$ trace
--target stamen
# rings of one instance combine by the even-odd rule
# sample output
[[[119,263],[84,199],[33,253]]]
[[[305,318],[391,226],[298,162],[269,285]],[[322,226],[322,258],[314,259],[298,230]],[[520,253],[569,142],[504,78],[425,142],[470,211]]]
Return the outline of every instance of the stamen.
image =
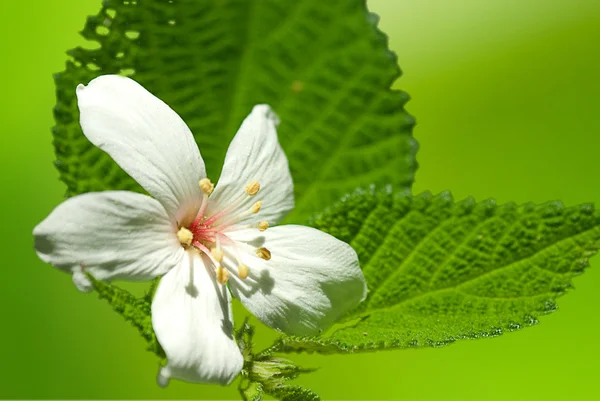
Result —
[[[222,210],[206,220],[203,224],[206,226],[209,226],[215,223],[221,218],[227,214],[230,210],[230,208],[228,208],[223,210]]]
[[[232,246],[230,249],[231,252],[235,258],[238,264],[238,276],[243,280],[247,278],[249,273],[249,268],[242,262],[239,254],[238,245],[234,242],[232,240]],[[226,238],[228,237],[223,236]]]
[[[241,203],[247,199],[244,195],[245,192],[241,192],[236,198],[234,198],[231,204],[225,208],[216,213],[205,221],[204,220],[204,225],[209,226],[215,223],[220,219],[225,216],[237,207]],[[202,210],[202,215],[206,207],[207,202]]]
[[[215,260],[219,262],[221,262],[223,259],[223,253],[222,249],[216,247],[211,249],[211,253]]]
[[[192,228],[197,227],[200,223],[204,216],[204,213],[208,205],[208,198],[209,198],[208,194],[204,193],[203,192],[203,197],[201,201],[201,204],[198,211],[197,216],[192,225]]]
[[[240,278],[241,279],[243,280],[247,278],[248,276],[249,270],[247,266],[243,264],[239,264],[238,267],[238,274]]]
[[[194,287],[194,270],[193,265],[191,262],[189,265],[189,281],[188,285],[189,289],[193,291]]]
[[[234,242],[232,242],[232,246],[233,245],[231,249],[234,256],[238,264],[238,266],[243,265],[245,264],[241,261],[241,259],[239,253],[238,245]]]
[[[214,188],[214,186],[212,182],[208,178],[204,178],[199,181],[199,185],[204,194],[209,195],[213,192]]]
[[[260,184],[258,181],[254,180],[245,187],[245,193],[252,197],[256,195],[260,189]]]
[[[204,245],[198,241],[194,241],[192,245],[208,256],[208,257],[211,261],[215,267],[215,269],[217,269],[221,266],[220,262],[216,260],[213,256],[211,251]]]
[[[227,269],[224,269],[220,264],[216,269],[216,274],[217,280],[220,284],[224,284],[227,283],[229,277],[229,273]]]
[[[220,263],[223,259],[224,254],[222,249],[220,245],[219,235],[216,235],[216,245],[215,247],[211,249],[212,256]]]
[[[206,220],[203,224],[207,226],[209,226],[215,223],[220,219],[225,216],[241,203],[244,199],[248,199],[242,196],[238,196],[238,198],[231,204],[227,207],[223,209]]]
[[[263,247],[256,249],[256,255],[261,258],[265,260],[270,260],[271,258],[271,253],[267,248]]]
[[[213,228],[214,230],[219,231],[227,227],[231,224],[237,222],[250,215],[258,213],[262,206],[262,201],[258,201],[248,210],[240,212],[236,214],[231,215],[227,220],[220,222],[215,226]],[[203,224],[211,224],[223,216],[220,216],[216,219],[214,215]]]
[[[193,237],[193,233],[188,229],[184,227],[181,227],[177,233],[177,237],[181,244],[184,245],[188,246],[192,243]]]
[[[269,223],[266,221],[262,221],[258,223],[258,227],[261,232],[264,231],[269,227]]]
[[[251,212],[255,214],[258,213],[261,208],[263,203],[262,201],[258,201],[250,208]]]

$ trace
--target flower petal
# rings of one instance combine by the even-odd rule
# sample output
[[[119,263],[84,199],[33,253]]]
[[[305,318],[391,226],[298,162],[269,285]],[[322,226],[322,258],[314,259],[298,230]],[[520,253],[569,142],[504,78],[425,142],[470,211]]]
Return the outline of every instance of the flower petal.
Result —
[[[181,222],[184,218],[193,218],[198,209],[202,194],[198,186],[198,181],[206,176],[204,163],[191,132],[183,120],[167,105],[130,78],[112,75],[105,75],[92,80],[87,87],[81,84],[77,88],[78,105],[81,113],[80,121],[84,134],[95,145],[109,154],[120,166],[165,207],[169,214]]]
[[[190,251],[186,253],[180,264],[161,279],[152,304],[152,323],[159,342],[165,351],[168,362],[167,366],[161,369],[158,379],[159,385],[165,386],[171,377],[191,382],[196,382],[229,384],[237,375],[243,366],[243,358],[232,336],[233,324],[231,309],[231,300],[227,287],[217,283],[214,276],[209,273],[198,253]]]
[[[288,225],[271,228],[263,232],[253,229],[249,229],[230,233],[229,237],[234,241],[238,241],[237,246],[242,262],[249,267],[249,276],[243,281],[235,274],[230,275],[230,287],[234,296],[239,298],[246,307],[265,324],[289,334],[308,335],[326,329],[366,297],[366,283],[358,262],[357,254],[349,245],[328,234],[309,227]],[[267,248],[271,255],[270,260],[264,260],[255,255],[255,248]],[[228,253],[234,252],[229,245]],[[226,264],[231,265],[232,260],[227,260]]]
[[[83,269],[77,271],[73,271],[72,275],[72,279],[73,283],[79,291],[86,293],[93,292],[93,284],[86,274]]]
[[[160,203],[145,195],[124,191],[108,191],[97,193],[88,193],[69,198],[54,209],[47,218],[34,228],[33,232],[37,254],[41,259],[57,268],[74,274],[73,280],[77,287],[83,291],[91,289],[89,281],[82,271],[88,272],[98,279],[123,279],[140,280],[149,279],[165,273],[180,260],[184,252],[176,237],[176,228]]]
[[[213,214],[226,208],[230,203],[244,193],[246,185],[254,181],[259,181],[260,189],[257,195],[253,197],[248,197],[228,214],[248,210],[255,201],[262,201],[263,205],[258,215],[258,219],[267,221],[271,224],[276,224],[294,207],[293,184],[286,157],[278,141],[276,128],[279,122],[278,118],[268,105],[257,105],[243,122],[236,135],[229,146],[220,178],[211,198],[207,211],[209,215]],[[255,215],[242,220],[238,224],[248,223],[257,219]]]

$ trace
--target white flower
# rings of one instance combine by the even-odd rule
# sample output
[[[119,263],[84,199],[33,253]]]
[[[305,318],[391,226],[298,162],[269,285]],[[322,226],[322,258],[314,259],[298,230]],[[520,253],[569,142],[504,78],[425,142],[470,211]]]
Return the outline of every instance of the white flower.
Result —
[[[152,303],[152,324],[169,362],[159,372],[158,383],[165,386],[171,377],[193,382],[230,383],[242,369],[243,359],[232,335],[231,293],[264,323],[283,332],[299,335],[313,334],[329,326],[366,296],[366,285],[355,253],[350,246],[316,229],[293,225],[269,228],[293,208],[293,186],[287,160],[277,140],[277,118],[267,105],[257,105],[244,121],[228,149],[220,179],[216,187],[207,179],[203,160],[189,128],[174,111],[131,79],[117,76],[102,76],[77,89],[81,125],[87,138],[107,153],[153,197],[126,191],[88,193],[70,198],[55,208],[49,216],[34,229],[35,247],[40,258],[62,270],[73,274],[73,280],[79,289],[86,291],[92,289],[85,272],[100,280],[146,280],[163,275]]]

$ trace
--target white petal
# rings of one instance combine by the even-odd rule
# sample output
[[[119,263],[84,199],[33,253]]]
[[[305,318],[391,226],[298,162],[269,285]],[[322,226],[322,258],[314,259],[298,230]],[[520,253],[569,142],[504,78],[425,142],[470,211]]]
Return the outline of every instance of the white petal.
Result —
[[[152,304],[152,323],[159,342],[165,351],[168,362],[167,366],[161,369],[158,378],[159,385],[164,386],[168,383],[170,377],[192,382],[229,384],[237,375],[243,366],[243,358],[232,336],[233,322],[231,311],[231,300],[227,287],[217,283],[213,275],[209,273],[198,253],[189,251],[179,265],[162,278],[159,285]]]
[[[358,262],[357,254],[349,245],[321,231],[308,227],[291,225],[271,228],[263,232],[253,228],[231,233],[229,238],[239,241],[237,246],[240,251],[242,262],[249,267],[249,277],[242,281],[235,273],[230,275],[230,287],[234,295],[258,318],[265,324],[289,334],[302,335],[310,335],[327,328],[366,297],[366,283]],[[265,246],[271,253],[271,259],[267,261],[256,256],[254,249]],[[229,246],[228,252],[233,252]]]
[[[206,176],[204,163],[190,130],[182,119],[167,105],[130,78],[112,75],[105,75],[92,80],[88,86],[78,85],[77,93],[81,125],[84,133],[91,142],[106,152],[131,176],[154,197],[162,203],[166,210],[180,222],[197,211],[202,195],[198,186],[198,181]]]
[[[93,291],[93,284],[91,280],[87,277],[82,267],[82,269],[78,271],[74,271],[72,275],[72,280],[77,289],[82,292],[88,293]]]
[[[253,197],[246,196],[244,202],[240,203],[232,213],[250,209],[251,205],[257,201],[262,201],[263,205],[257,216],[253,215],[239,222],[241,224],[265,220],[272,224],[276,224],[294,207],[293,184],[286,157],[278,141],[276,128],[279,122],[274,112],[266,105],[257,105],[243,122],[227,151],[223,169],[217,185],[210,199],[208,214],[212,214],[221,210],[229,205],[235,199],[245,195],[245,186],[255,180],[259,182],[260,189],[257,195]]]
[[[116,279],[143,280],[162,275],[179,262],[184,252],[176,237],[176,228],[159,202],[145,195],[124,191],[107,191],[98,193],[88,193],[70,198],[56,207],[44,221],[34,228],[35,248],[39,257],[44,261],[64,271],[74,274],[73,280],[76,286],[83,291],[90,288],[91,283],[83,273],[83,269],[98,279]]]

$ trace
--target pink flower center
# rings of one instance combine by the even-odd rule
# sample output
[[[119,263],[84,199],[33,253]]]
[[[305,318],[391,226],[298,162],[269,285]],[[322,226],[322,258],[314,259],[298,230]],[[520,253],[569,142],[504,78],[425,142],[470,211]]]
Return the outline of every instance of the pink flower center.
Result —
[[[220,265],[225,254],[221,244],[232,245],[233,255],[238,263],[238,276],[244,280],[248,274],[248,269],[241,261],[234,242],[225,233],[230,230],[254,227],[250,225],[241,227],[235,225],[241,220],[253,214],[258,213],[262,206],[261,200],[256,202],[247,210],[235,210],[248,196],[252,197],[256,195],[261,187],[258,181],[253,181],[245,187],[244,194],[236,199],[226,208],[210,216],[206,214],[210,194],[213,192],[214,186],[206,177],[198,183],[203,192],[203,199],[196,218],[188,227],[180,226],[177,236],[182,246],[188,249],[194,249],[206,255],[211,261],[214,266],[218,281],[222,284],[226,283],[229,275],[228,271]],[[270,260],[270,252],[265,248],[261,248],[255,251],[258,256],[266,260]],[[263,231],[268,228],[268,222],[262,220],[256,227]]]

